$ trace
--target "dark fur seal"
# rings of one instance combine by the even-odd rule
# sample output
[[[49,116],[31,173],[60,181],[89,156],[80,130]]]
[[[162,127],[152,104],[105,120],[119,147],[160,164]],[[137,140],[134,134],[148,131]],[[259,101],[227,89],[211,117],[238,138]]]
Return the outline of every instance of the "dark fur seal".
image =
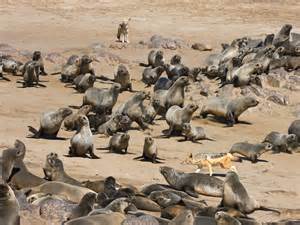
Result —
[[[290,33],[292,29],[292,25],[288,24],[285,24],[281,29],[275,36],[273,41],[273,45],[276,47],[278,47],[288,43],[289,42],[290,34]]]
[[[298,142],[299,144],[300,142],[300,120],[296,120],[292,122],[288,129],[288,133],[291,134],[295,134],[297,136]]]
[[[204,174],[196,173],[184,173],[175,171],[175,169],[168,167],[160,167],[160,172],[164,177],[171,187],[177,190],[181,190],[192,196],[197,198],[200,194],[209,196],[220,197],[223,195],[223,181],[215,177]]]
[[[113,114],[109,120],[103,124],[98,127],[96,133],[100,134],[104,134],[108,136],[112,136],[114,134],[119,131],[125,132],[129,129],[132,122],[129,116],[122,114],[116,113],[118,114]]]
[[[118,66],[117,71],[114,76],[114,82],[119,83],[121,86],[121,91],[127,91],[125,90],[132,91],[133,91],[132,86],[132,84],[130,74],[128,70],[125,65],[122,64]]]
[[[252,163],[256,163],[257,162],[259,157],[264,153],[270,151],[272,151],[272,144],[266,143],[253,144],[246,142],[241,142],[239,143],[235,143],[231,148],[229,152],[232,154],[238,153],[239,154],[245,157],[251,161]]]
[[[162,66],[160,66],[153,68],[149,67],[145,68],[142,75],[142,82],[146,84],[146,87],[150,87],[151,85],[155,84],[165,70],[166,69]]]
[[[203,118],[207,118],[205,117],[209,114],[216,115],[214,116],[225,118],[227,122],[228,126],[233,126],[234,124],[239,122],[238,119],[241,114],[249,108],[257,106],[259,103],[255,98],[246,96],[248,97],[240,97],[232,100],[224,98],[218,97],[214,97],[208,100],[208,101],[202,108],[200,115]]]
[[[40,119],[40,127],[38,131],[34,128],[28,125],[29,131],[33,133],[33,135],[28,137],[35,138],[56,138],[62,123],[65,118],[71,114],[72,114],[72,110],[68,108],[61,108],[56,111],[50,111],[42,114],[41,118]]]
[[[171,87],[174,82],[174,81],[171,80],[166,77],[160,77],[157,81],[154,86],[154,90],[153,88],[154,91],[161,90],[167,90]]]
[[[149,52],[148,59],[148,64],[141,63],[138,65],[143,66],[147,67],[150,66],[153,68],[164,65],[164,55],[162,51],[160,50],[152,50]]]
[[[267,135],[263,141],[263,143],[268,143],[272,144],[272,148],[274,153],[284,152],[288,153],[292,153],[290,149],[292,145],[296,143],[297,141],[297,136],[294,134],[283,134],[278,132],[274,132],[274,131]]]
[[[87,117],[82,115],[78,118],[78,124],[80,128],[72,138],[71,137],[70,143],[71,145],[69,151],[69,156],[78,156],[85,157],[88,153],[92,159],[99,159],[99,157],[94,154],[93,136],[89,126],[89,121]]]

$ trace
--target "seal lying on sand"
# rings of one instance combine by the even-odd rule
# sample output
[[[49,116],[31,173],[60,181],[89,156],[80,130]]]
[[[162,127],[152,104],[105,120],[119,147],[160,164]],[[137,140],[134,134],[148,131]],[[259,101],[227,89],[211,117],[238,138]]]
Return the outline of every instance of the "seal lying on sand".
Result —
[[[160,167],[160,172],[164,177],[171,187],[177,190],[181,190],[192,196],[198,198],[199,194],[216,197],[221,197],[223,194],[223,181],[215,177],[204,174],[194,173],[184,173],[175,171],[175,169],[168,167]]]
[[[294,134],[282,134],[278,132],[274,132],[274,131],[267,135],[263,141],[263,143],[269,143],[272,145],[272,149],[274,153],[286,152],[287,153],[292,153],[290,149],[293,144],[297,143],[297,136]]]
[[[64,119],[68,116],[72,114],[72,110],[68,108],[61,108],[56,111],[52,111],[44,113],[42,115],[40,119],[40,127],[38,131],[34,128],[28,125],[29,131],[33,133],[34,134],[28,137],[35,138],[56,138],[62,123]]]
[[[241,114],[249,108],[257,106],[259,103],[255,98],[251,97],[240,97],[232,100],[224,98],[218,97],[213,97],[208,100],[208,101],[203,107],[201,111],[200,115],[202,118],[206,118],[208,114],[211,114],[216,116],[219,117],[225,118],[227,122],[228,126],[233,126],[234,124],[239,122],[238,119]]]

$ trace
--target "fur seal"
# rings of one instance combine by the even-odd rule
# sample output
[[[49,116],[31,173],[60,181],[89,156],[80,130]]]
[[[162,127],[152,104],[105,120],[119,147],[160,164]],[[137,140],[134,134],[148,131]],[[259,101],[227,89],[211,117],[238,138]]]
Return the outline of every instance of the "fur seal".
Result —
[[[80,75],[81,66],[82,62],[80,57],[74,55],[70,57],[65,65],[63,65],[61,72],[61,81],[65,83],[67,83],[71,82],[79,75]]]
[[[184,87],[188,85],[189,84],[188,79],[187,77],[180,77],[180,78],[176,80],[172,86],[167,90],[156,90],[154,93],[153,99],[152,100],[152,104],[158,114],[164,116],[167,111],[171,106],[176,105],[183,107],[184,101]]]
[[[178,131],[181,132],[183,124],[188,123],[191,121],[193,113],[198,109],[198,106],[194,104],[189,104],[182,108],[180,106],[176,105],[171,106],[168,110],[166,114],[166,120],[169,126],[168,136],[169,135],[170,137],[174,131]]]
[[[13,191],[8,184],[6,184],[2,179],[0,182],[0,224],[7,225],[20,225],[19,205],[17,200]]]
[[[64,121],[64,127],[67,128],[65,129],[70,131],[75,130],[77,130],[79,128],[78,124],[78,120],[81,115],[87,116],[87,115],[90,111],[91,113],[92,107],[91,105],[84,105],[75,113],[73,113],[65,118]]]
[[[204,174],[196,173],[188,173],[178,172],[174,169],[169,167],[160,167],[160,172],[164,177],[171,187],[177,190],[184,191],[191,196],[198,198],[199,194],[216,197],[221,197],[223,194],[223,185],[224,185],[223,181],[215,177]]]
[[[112,108],[113,108],[117,101],[119,94],[121,90],[121,85],[116,83],[117,84],[112,84],[111,88],[109,89],[101,89],[93,87],[94,88],[89,88],[85,93],[83,99],[83,104],[81,105],[92,105],[95,112],[100,114],[105,113],[111,114]]]
[[[143,110],[143,121],[149,124],[154,124],[154,120],[157,114],[152,104],[148,104],[150,105],[144,105]]]
[[[244,97],[239,97],[231,100],[229,99],[218,97],[213,97],[208,100],[208,101],[202,108],[200,115],[202,118],[206,118],[208,114],[211,114],[216,116],[225,118],[227,122],[228,126],[233,126],[234,124],[239,122],[238,119],[241,114],[249,108],[257,106],[259,103],[255,98],[248,96]]]
[[[35,51],[33,52],[32,61],[34,61],[38,62],[40,68],[39,68],[41,76],[42,75],[47,75],[47,73],[45,71],[43,58],[41,52],[42,51]]]
[[[78,181],[71,177],[65,172],[63,163],[57,156],[57,154],[55,158],[55,153],[51,153],[47,155],[46,162],[46,168],[44,168],[44,172],[47,177],[50,178],[51,181],[58,181],[66,183],[73,185],[82,186],[82,184]]]
[[[133,159],[142,159],[148,161],[152,161],[152,163],[162,163],[158,160],[164,160],[159,158],[158,157],[158,151],[157,146],[153,138],[149,136],[147,137],[145,137],[144,141],[143,152],[142,156],[140,156]]]
[[[46,86],[39,83],[39,81],[40,65],[35,61],[31,61],[27,63],[26,63],[23,70],[23,87],[31,87],[35,85],[38,86],[46,87]]]
[[[164,65],[166,73],[169,79],[175,81],[180,77],[183,76],[188,76],[190,72],[189,68],[188,67],[183,65],[184,64],[176,64],[174,65],[166,64]]]
[[[55,195],[60,196],[64,199],[72,202],[79,203],[85,194],[92,192],[92,193],[96,193],[89,189],[84,187],[81,187],[61,182],[57,181],[51,181],[42,184],[38,186],[33,187],[28,190],[27,195],[30,196],[37,193],[42,193]]]
[[[270,151],[272,151],[272,144],[268,143],[250,144],[252,143],[244,142],[238,142],[240,143],[235,143],[231,148],[229,152],[232,154],[238,153],[239,154],[245,157],[251,161],[252,163],[256,163],[257,162],[259,157],[264,153]]]
[[[125,218],[126,218],[123,214],[115,212],[107,214],[102,214],[90,216],[86,216],[74,219],[65,223],[65,225],[107,225],[120,225]]]
[[[149,67],[145,68],[142,74],[142,82],[146,84],[146,87],[150,87],[151,85],[155,84],[165,70],[166,69],[162,66],[160,66],[153,68]]]
[[[151,66],[153,68],[160,66],[163,66],[164,64],[164,55],[162,51],[160,50],[152,50],[149,52],[148,59],[148,64],[141,63],[138,65],[146,67]]]
[[[80,217],[86,216],[93,210],[95,202],[96,202],[96,194],[92,192],[90,192],[85,194],[77,205],[73,208],[71,212],[66,215],[65,220],[67,221]]]
[[[60,108],[56,111],[50,111],[42,114],[41,118],[40,119],[40,127],[38,131],[34,128],[28,125],[29,131],[34,134],[32,135],[27,137],[36,138],[56,138],[62,123],[64,119],[68,116],[72,114],[72,110],[68,108]]]
[[[91,63],[95,60],[91,57],[87,55],[83,55],[81,58],[80,74],[85,74],[89,73],[95,76],[95,73]]]
[[[199,140],[206,140],[215,141],[214,139],[208,138],[205,132],[204,128],[200,127],[194,127],[189,123],[183,123],[182,126],[182,133],[185,138],[185,140],[188,140],[193,142],[197,142]]]
[[[236,219],[225,212],[220,212],[222,211],[215,213],[215,219],[217,223],[217,225],[241,225],[243,224]]]
[[[132,88],[132,84],[130,74],[128,70],[125,65],[121,64],[120,64],[117,69],[117,71],[114,75],[114,82],[119,83],[121,87],[121,91],[125,91],[127,90],[131,92],[133,91]]]
[[[119,131],[125,132],[129,129],[132,122],[128,115],[121,114],[117,113],[117,114],[111,116],[111,118],[106,122],[98,127],[96,133],[100,134],[104,134],[108,136],[110,135],[110,136]]]
[[[154,90],[153,88],[154,91],[161,90],[167,90],[171,87],[174,82],[174,81],[171,80],[166,77],[160,77],[156,82],[154,86]]]
[[[172,57],[170,60],[170,64],[172,65],[181,64],[182,58],[180,55],[176,54],[173,56]]]
[[[12,148],[8,149],[3,152],[4,167],[3,171],[8,171],[9,173],[5,172],[5,179],[10,180],[10,183],[14,188],[19,189],[37,186],[47,181],[31,173],[27,168],[23,161],[25,157],[26,151],[26,147],[24,143],[18,140],[16,140],[14,148]],[[19,171],[12,175],[11,175],[14,171],[14,170]],[[10,175],[8,179],[6,174],[10,174]],[[13,164],[12,163],[11,165],[12,161],[14,161]]]
[[[96,209],[94,210],[89,213],[89,216],[91,216],[105,213],[106,212],[118,212],[124,214],[126,209],[130,204],[131,201],[128,199],[124,197],[122,197],[114,200],[105,207],[106,208]]]
[[[96,76],[89,74],[83,74],[85,75],[80,75],[75,78],[74,79],[72,83],[73,84],[66,84],[65,87],[69,87],[70,85],[74,85],[76,90],[80,93],[83,93],[88,89],[94,86],[94,84],[96,80]]]
[[[288,134],[294,134],[296,135],[298,140],[298,145],[300,142],[300,120],[296,120],[292,122],[288,129]]]
[[[273,41],[273,45],[276,47],[279,47],[288,43],[290,38],[290,33],[292,29],[292,25],[288,24],[285,24],[281,29],[275,36]]]
[[[69,156],[78,156],[85,157],[87,153],[89,154],[92,159],[99,159],[99,157],[94,154],[93,135],[90,129],[89,125],[89,121],[87,117],[82,115],[80,115],[78,119],[78,124],[80,128],[78,130],[71,139],[70,142],[71,145],[69,149]]]
[[[194,216],[191,210],[187,210],[185,211],[184,211],[172,220],[170,221],[169,225],[193,225],[195,220]]]
[[[141,215],[143,216],[134,217],[136,216],[131,217],[127,217],[121,224],[122,225],[138,225],[136,224],[142,225],[146,224],[149,225],[160,225],[160,224],[156,218],[152,216],[148,215]]]
[[[108,147],[110,151],[111,152],[125,154],[127,153],[128,145],[129,145],[130,135],[126,133],[115,133],[110,139],[109,143],[109,147]],[[123,151],[124,149],[124,153]]]
[[[140,127],[140,128],[144,130],[148,128],[147,124],[144,122],[143,117],[145,108],[143,104],[143,103],[146,99],[150,99],[150,94],[145,92],[138,92],[127,100],[127,102],[126,102],[119,107],[116,111],[116,113],[126,115],[131,119],[129,120],[136,122]]]
[[[57,153],[54,153],[53,152],[49,153],[46,157],[45,166],[44,164],[43,170],[45,177],[43,178],[49,181],[51,181],[52,177],[51,178],[52,174],[52,163],[53,165],[52,161],[53,163],[58,157]]]
[[[98,193],[105,192],[106,192],[106,190],[107,186],[112,187],[115,189],[119,188],[120,186],[116,181],[116,179],[114,177],[110,176],[103,180],[89,181],[89,180],[82,182],[82,184],[83,186],[92,190]]]
[[[272,144],[272,149],[274,153],[286,152],[287,153],[293,153],[290,151],[290,147],[297,142],[297,136],[294,134],[282,134],[278,132],[274,132],[274,131],[267,135],[263,141],[263,143],[268,143]]]
[[[161,208],[157,203],[150,199],[149,198],[137,195],[132,198],[132,202],[138,209],[143,210],[154,212],[160,212],[161,210]]]
[[[2,66],[2,68],[3,72],[8,73],[10,73],[16,76],[18,72],[21,65],[21,64],[18,63],[18,62],[11,58],[0,58],[0,63]]]
[[[234,208],[245,214],[249,214],[252,213],[257,210],[262,210],[275,212],[280,214],[279,211],[272,209],[267,208],[263,206],[253,198],[249,196],[247,191],[243,185],[240,181],[238,176],[236,172],[232,171],[229,171],[226,175],[226,177],[224,183],[223,195],[222,200],[220,204],[220,207],[225,207]]]

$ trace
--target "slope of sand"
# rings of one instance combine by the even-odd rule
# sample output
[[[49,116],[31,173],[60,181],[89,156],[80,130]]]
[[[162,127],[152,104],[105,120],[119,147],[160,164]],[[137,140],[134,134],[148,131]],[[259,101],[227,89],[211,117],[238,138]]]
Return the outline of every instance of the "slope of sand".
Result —
[[[106,46],[105,51],[112,53],[124,59],[131,72],[134,82],[133,87],[137,90],[144,90],[144,86],[140,81],[142,70],[137,64],[146,60],[149,49],[145,47],[137,47],[140,40],[148,40],[154,33],[169,37],[178,37],[191,43],[200,42],[212,45],[214,52],[220,51],[220,44],[245,35],[258,36],[277,31],[285,23],[293,24],[294,30],[300,32],[300,22],[298,13],[300,9],[300,1],[237,1],[228,0],[220,1],[198,1],[194,0],[176,1],[145,1],[129,0],[120,4],[117,0],[85,1],[72,0],[66,1],[55,0],[47,1],[20,1],[0,0],[0,43],[7,43],[20,50],[32,50],[40,49],[43,53],[68,51],[64,56],[79,52],[96,42]],[[42,167],[46,155],[51,152],[57,152],[63,161],[67,172],[79,180],[94,179],[110,175],[129,181],[133,184],[140,185],[164,181],[158,170],[160,165],[131,160],[141,154],[145,132],[134,130],[130,131],[131,139],[128,151],[133,154],[123,155],[108,154],[104,151],[95,151],[102,159],[94,160],[79,158],[67,158],[62,156],[68,152],[69,142],[72,132],[60,131],[59,136],[67,138],[66,140],[41,140],[27,139],[27,125],[38,126],[40,113],[68,105],[81,105],[82,94],[78,94],[73,90],[65,87],[58,80],[58,76],[41,77],[46,81],[47,88],[18,88],[15,82],[18,78],[12,77],[12,82],[0,81],[0,146],[11,146],[16,138],[25,142],[27,147],[26,164],[33,173],[42,176]],[[261,107],[244,114],[241,119],[252,123],[251,125],[239,124],[232,128],[224,128],[224,125],[210,120],[193,119],[193,125],[203,126],[210,137],[216,139],[216,142],[203,141],[201,145],[185,142],[177,142],[181,138],[157,139],[161,158],[166,158],[165,165],[189,172],[194,171],[194,167],[179,164],[189,152],[223,152],[228,150],[233,143],[240,141],[260,142],[269,131],[287,132],[288,125],[296,118],[293,113],[299,102],[300,92],[285,91],[289,96],[291,105],[283,107],[269,102],[269,108]],[[267,154],[262,157],[269,162],[253,164],[246,162],[236,164],[242,181],[253,196],[267,206],[290,208],[300,208],[300,177],[299,166],[300,154]],[[130,27],[130,45],[123,49],[111,49],[106,47],[115,43],[116,29],[119,21],[132,16]],[[176,53],[181,54],[185,63],[190,67],[204,65],[204,58],[211,53],[194,51],[190,49],[180,49],[175,51],[164,50],[167,60]],[[94,64],[97,73],[112,76],[118,64],[118,60],[110,57],[102,57],[99,63]],[[158,121],[151,132],[152,136],[158,136],[167,126],[165,121]],[[95,138],[95,147],[107,147],[108,139],[98,135]],[[50,72],[56,71],[61,67],[46,61],[46,69]],[[120,95],[117,105],[123,102],[132,94],[127,92]],[[109,85],[97,83],[96,87],[108,87]],[[211,199],[212,204],[217,204],[219,199]],[[225,172],[218,168],[216,172]],[[258,217],[264,217],[257,212]]]

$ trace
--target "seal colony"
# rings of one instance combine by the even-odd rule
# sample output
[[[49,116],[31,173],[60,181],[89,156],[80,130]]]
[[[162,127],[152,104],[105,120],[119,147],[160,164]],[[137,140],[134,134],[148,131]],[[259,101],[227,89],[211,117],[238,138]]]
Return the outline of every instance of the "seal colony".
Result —
[[[127,65],[119,64],[113,79],[98,75],[93,65],[98,59],[89,55],[71,55],[64,63],[60,72],[60,80],[68,87],[73,85],[82,97],[80,106],[61,107],[57,109],[48,109],[41,115],[39,129],[28,126],[32,142],[40,138],[61,140],[59,133],[63,125],[65,132],[71,132],[69,149],[65,149],[65,156],[60,156],[54,151],[48,154],[40,170],[44,172],[44,178],[35,175],[27,168],[26,153],[27,149],[23,141],[16,140],[13,146],[3,150],[1,159],[0,200],[0,224],[16,225],[20,223],[20,209],[25,208],[29,211],[37,207],[41,218],[50,218],[51,213],[56,219],[55,224],[103,224],[107,225],[160,224],[178,225],[209,224],[227,225],[236,224],[282,224],[280,214],[286,210],[277,209],[275,205],[266,206],[248,194],[247,186],[240,177],[245,173],[241,168],[237,171],[236,166],[248,159],[253,163],[260,163],[262,155],[268,152],[293,154],[299,146],[300,134],[300,125],[299,120],[292,121],[286,132],[268,131],[265,136],[255,142],[249,143],[246,139],[233,144],[230,149],[221,149],[219,153],[205,152],[200,146],[198,154],[192,153],[182,162],[198,166],[197,172],[184,172],[169,166],[167,157],[160,158],[166,150],[160,143],[159,137],[153,136],[153,128],[160,119],[168,126],[167,132],[161,131],[163,137],[179,136],[195,145],[201,140],[218,141],[219,137],[215,138],[206,135],[206,127],[195,126],[198,120],[207,123],[224,123],[228,126],[217,129],[238,129],[241,122],[250,125],[257,123],[246,117],[257,109],[261,103],[262,95],[276,102],[286,102],[274,92],[267,90],[263,84],[273,70],[282,68],[288,72],[299,70],[300,45],[299,34],[290,35],[293,26],[286,23],[277,34],[270,34],[260,40],[247,37],[236,38],[231,44],[222,44],[222,49],[220,53],[209,56],[205,67],[190,68],[183,64],[182,56],[177,54],[173,56],[168,64],[162,49],[151,50],[148,55],[148,63],[139,63],[143,68],[138,82],[143,82],[147,88],[153,88],[153,92],[139,90],[133,91],[134,83]],[[156,168],[156,172],[165,180],[165,184],[154,183],[141,187],[120,183],[114,176],[107,176],[102,179],[82,181],[70,175],[70,169],[63,164],[72,157],[82,157],[77,160],[95,160],[100,166],[103,159],[98,156],[98,147],[94,144],[95,136],[105,139],[110,138],[106,149],[111,153],[117,153],[116,157],[128,157],[131,147],[136,141],[131,135],[132,128],[143,134],[144,140],[141,156],[134,157],[141,160],[132,162],[143,166],[141,161],[166,164]],[[41,51],[34,51],[32,60],[22,63],[10,57],[0,55],[0,74],[3,79],[9,81],[7,75],[23,75],[23,87],[42,86],[40,77],[47,74]],[[128,44],[129,20],[119,24],[117,38],[124,46]],[[258,222],[250,215],[257,210],[267,211],[276,217],[278,221]],[[202,87],[206,78],[218,82],[218,88],[214,94]],[[222,175],[226,178],[219,178],[213,171],[214,165],[226,170]],[[203,199],[203,195],[217,199],[220,205],[212,205]],[[100,80],[110,85],[106,88],[93,87]],[[120,98],[127,92],[134,92],[120,105]],[[196,85],[200,85],[200,92],[189,94]],[[199,103],[194,100],[201,95],[206,97]],[[209,175],[199,170],[207,166]],[[238,94],[228,93],[229,88],[241,93]],[[79,109],[75,113],[70,108]],[[243,116],[248,121],[241,121]],[[285,224],[294,223],[288,220]]]

